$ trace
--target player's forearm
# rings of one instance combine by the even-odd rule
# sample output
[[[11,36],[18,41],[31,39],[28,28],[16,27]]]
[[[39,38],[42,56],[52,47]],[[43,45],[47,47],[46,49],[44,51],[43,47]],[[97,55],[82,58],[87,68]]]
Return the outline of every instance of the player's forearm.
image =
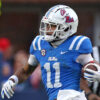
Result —
[[[81,89],[85,91],[85,94],[88,100],[100,100],[100,97],[92,92],[88,86],[88,83],[85,79],[84,81],[84,77],[83,79],[82,77],[80,85]]]
[[[28,64],[29,65],[27,65],[24,67],[23,67],[16,71],[14,75],[16,75],[18,78],[18,83],[21,83],[27,79],[32,73],[36,67],[35,65],[34,67]]]
[[[81,78],[80,84],[80,88],[85,91],[86,94],[90,92],[91,92],[90,87],[89,89],[88,82],[83,78]]]

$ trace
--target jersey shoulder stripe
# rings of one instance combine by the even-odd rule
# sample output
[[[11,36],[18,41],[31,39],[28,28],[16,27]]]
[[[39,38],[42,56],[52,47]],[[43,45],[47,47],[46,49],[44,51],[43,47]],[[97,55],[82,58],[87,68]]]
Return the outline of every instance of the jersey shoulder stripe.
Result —
[[[43,38],[43,36],[41,36],[40,38],[39,36],[38,45],[38,50],[41,50],[41,42]]]
[[[89,38],[87,37],[85,37],[85,36],[81,38],[78,43],[75,50],[79,50],[81,45],[85,39]]]
[[[81,36],[76,36],[72,41],[70,46],[69,49],[69,50],[73,50],[73,48],[76,42]]]
[[[39,37],[40,36],[36,36],[36,37],[33,41],[32,46],[33,44],[33,49],[36,50],[37,50],[37,48],[36,43]]]
[[[41,35],[37,36],[36,37],[33,42],[33,49],[36,50],[41,50],[41,41],[43,37],[44,36],[39,36]]]
[[[88,39],[88,37],[84,36],[76,36],[72,41],[69,47],[69,50],[79,50],[80,48],[80,47],[85,39]]]

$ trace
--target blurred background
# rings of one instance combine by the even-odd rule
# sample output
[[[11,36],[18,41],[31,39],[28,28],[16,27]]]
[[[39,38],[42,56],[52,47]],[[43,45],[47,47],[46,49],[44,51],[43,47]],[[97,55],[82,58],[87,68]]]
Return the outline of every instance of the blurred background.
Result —
[[[40,21],[45,12],[52,6],[53,6],[57,4],[63,4],[67,5],[71,7],[75,10],[78,15],[79,19],[78,34],[85,35],[92,39],[93,46],[100,46],[100,0],[3,0],[1,1],[0,2],[0,91],[2,85],[8,78],[10,76],[20,67],[24,66],[27,61],[29,52],[29,49],[31,42],[34,38],[39,32],[39,27]],[[40,73],[39,66],[36,70],[28,80],[24,83],[15,88],[17,89],[14,90],[16,91],[15,96],[10,100],[30,100],[34,99],[35,100],[40,100],[42,97],[42,100],[47,100],[48,98],[46,94],[40,78]],[[0,95],[0,100],[1,100],[1,96]]]

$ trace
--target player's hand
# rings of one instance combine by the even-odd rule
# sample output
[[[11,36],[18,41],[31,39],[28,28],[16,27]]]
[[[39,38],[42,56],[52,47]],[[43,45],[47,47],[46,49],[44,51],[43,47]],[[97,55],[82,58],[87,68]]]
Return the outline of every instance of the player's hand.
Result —
[[[5,97],[6,95],[9,100],[13,95],[14,93],[13,88],[15,87],[16,83],[11,80],[9,80],[5,83],[4,84],[1,91],[1,95],[2,99],[4,99],[4,95]]]
[[[100,72],[92,70],[93,69],[89,69],[87,68],[84,73],[84,78],[86,78],[86,80],[90,81],[88,82],[92,82],[99,81],[100,83]]]

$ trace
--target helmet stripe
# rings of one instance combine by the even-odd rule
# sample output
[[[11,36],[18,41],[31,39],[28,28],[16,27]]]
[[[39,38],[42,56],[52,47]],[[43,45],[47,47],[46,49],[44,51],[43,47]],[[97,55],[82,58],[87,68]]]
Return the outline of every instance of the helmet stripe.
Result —
[[[58,6],[60,5],[58,5],[53,7],[46,13],[46,15],[44,16],[48,17],[53,10]]]

